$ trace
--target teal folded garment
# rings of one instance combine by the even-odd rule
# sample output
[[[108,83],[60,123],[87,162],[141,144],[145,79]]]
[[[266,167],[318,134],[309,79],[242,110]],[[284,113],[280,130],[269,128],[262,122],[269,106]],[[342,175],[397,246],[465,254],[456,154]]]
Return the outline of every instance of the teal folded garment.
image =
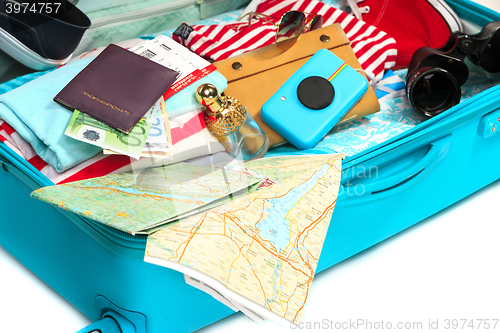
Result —
[[[223,75],[216,71],[206,76],[183,89],[168,99],[165,103],[166,110],[169,117],[170,118],[190,112],[196,110],[204,109],[204,107],[197,102],[195,96],[196,91],[199,86],[206,83],[211,83],[216,87],[219,93],[223,92],[227,87],[227,80]]]
[[[52,71],[0,96],[0,118],[4,120],[10,125],[27,141],[32,145],[36,153],[46,162],[60,172],[72,167],[92,157],[101,151],[101,148],[76,140],[64,135],[64,133],[72,115],[72,111],[66,109],[53,101],[54,96],[93,59],[88,58],[75,61],[56,70]]]

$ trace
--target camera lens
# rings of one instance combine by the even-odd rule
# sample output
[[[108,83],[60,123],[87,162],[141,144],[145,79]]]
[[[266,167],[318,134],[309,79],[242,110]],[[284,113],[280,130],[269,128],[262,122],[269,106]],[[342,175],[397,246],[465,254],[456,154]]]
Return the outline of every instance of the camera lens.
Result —
[[[459,103],[461,95],[460,87],[455,77],[445,70],[440,68],[433,68],[429,69],[424,69],[416,73],[413,73],[407,82],[407,92],[409,101],[413,108],[427,117],[433,117]]]

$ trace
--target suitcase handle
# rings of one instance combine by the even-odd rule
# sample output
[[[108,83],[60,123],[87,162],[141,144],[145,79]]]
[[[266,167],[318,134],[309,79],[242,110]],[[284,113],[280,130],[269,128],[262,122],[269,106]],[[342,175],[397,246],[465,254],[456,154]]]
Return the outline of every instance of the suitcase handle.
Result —
[[[119,314],[114,311],[109,311],[104,315],[102,320],[95,322],[75,333],[136,333],[136,329],[134,325],[128,320]]]
[[[99,321],[95,322],[88,326],[82,329],[75,333],[121,333],[120,327],[119,327],[117,322],[113,319],[111,317],[107,317]]]
[[[344,206],[349,207],[363,205],[395,195],[411,187],[427,176],[430,171],[443,159],[446,157],[449,151],[452,139],[451,134],[429,144],[429,149],[421,159],[409,167],[393,175],[374,181],[363,184],[357,184],[356,186],[362,186],[363,190],[361,194],[352,186],[342,186],[340,195],[344,195],[344,200],[339,200],[340,202],[344,201]]]

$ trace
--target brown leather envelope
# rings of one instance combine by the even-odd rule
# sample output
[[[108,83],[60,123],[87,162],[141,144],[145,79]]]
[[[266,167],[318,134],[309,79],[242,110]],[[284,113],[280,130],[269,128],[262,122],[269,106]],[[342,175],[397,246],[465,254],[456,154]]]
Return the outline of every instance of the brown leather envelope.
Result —
[[[263,122],[260,116],[260,110],[262,106],[281,86],[292,74],[296,71],[317,51],[323,48],[328,49],[355,69],[362,69],[359,62],[350,46],[350,42],[339,24],[334,24],[302,35],[295,45],[286,51],[281,51],[274,44],[227,59],[214,63],[220,73],[227,78],[228,86],[223,94],[236,98],[244,104],[249,112],[254,118],[269,138],[271,147],[287,141]],[[340,123],[371,114],[381,109],[373,89],[369,88],[365,95],[341,121]]]

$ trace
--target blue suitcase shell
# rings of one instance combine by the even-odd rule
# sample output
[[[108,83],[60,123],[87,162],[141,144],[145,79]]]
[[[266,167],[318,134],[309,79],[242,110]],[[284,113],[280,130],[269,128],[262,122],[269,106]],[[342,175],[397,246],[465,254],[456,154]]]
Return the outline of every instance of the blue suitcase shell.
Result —
[[[51,184],[48,179],[19,157],[4,144],[0,144],[0,183],[3,189],[0,193],[0,245],[93,321],[99,321],[107,314],[111,314],[126,333],[189,332],[194,331],[232,314],[231,310],[208,295],[186,284],[181,273],[143,262],[146,238],[142,236],[130,236],[30,198],[29,194],[32,190]],[[498,131],[500,90],[499,85],[481,93],[458,105],[445,114],[435,117],[384,143],[345,159],[341,192],[325,242],[318,268],[318,273],[386,239],[449,206],[500,178],[500,135],[492,135],[491,121],[496,121]],[[500,15],[468,1],[448,0],[449,5],[462,17],[481,26],[492,20],[500,20]],[[457,175],[453,171],[458,162],[474,176],[463,180],[460,187],[454,186]],[[358,173],[375,168],[379,171],[377,178],[357,178]],[[356,194],[356,185],[363,185],[366,190],[361,196]],[[423,195],[427,198],[427,205],[415,205]],[[111,322],[107,320],[96,325],[104,330]],[[113,323],[108,332],[118,332]],[[475,156],[464,160],[462,156]],[[17,207],[30,207],[20,211]]]

